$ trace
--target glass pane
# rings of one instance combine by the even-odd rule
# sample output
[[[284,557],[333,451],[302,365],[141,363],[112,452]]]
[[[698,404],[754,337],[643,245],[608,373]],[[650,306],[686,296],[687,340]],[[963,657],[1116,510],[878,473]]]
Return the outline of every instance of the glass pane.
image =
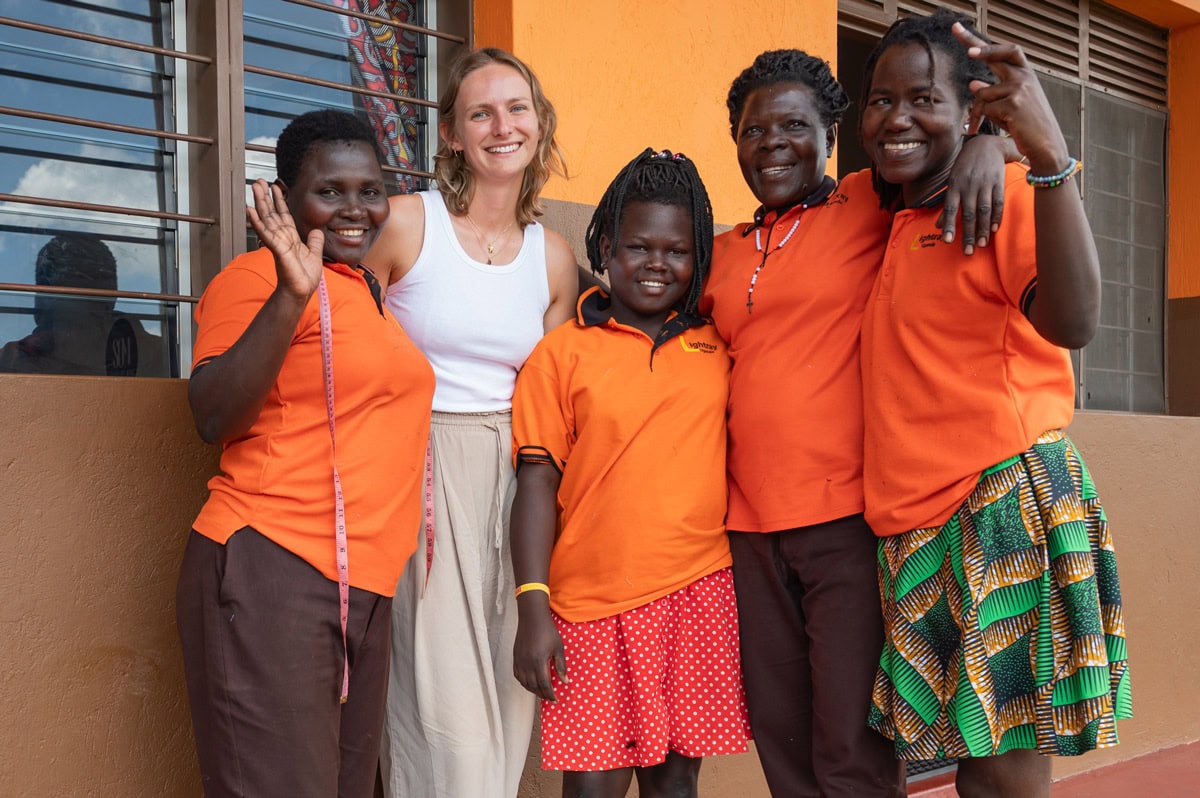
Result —
[[[53,214],[27,212],[28,206],[0,206],[0,282],[167,293],[178,293],[177,271],[170,255],[175,250],[176,234],[153,220],[140,224],[125,217],[107,216],[109,220],[75,218],[53,208]],[[93,269],[80,269],[67,265],[73,262],[111,263],[112,267],[97,275]]]
[[[36,374],[178,377],[178,311],[175,305],[148,301],[39,294],[0,292],[0,372]],[[82,270],[86,265],[76,264]]]
[[[1105,326],[1100,326],[1091,342],[1086,349],[1086,361],[1088,369],[1126,370],[1130,369],[1129,338],[1129,330]],[[1110,409],[1123,409],[1121,408],[1106,408]]]
[[[6,26],[0,44],[0,72],[5,84],[5,104],[38,111],[151,128],[163,126],[164,66],[160,57],[131,50]],[[0,0],[0,14],[42,23],[49,21],[62,28],[163,47],[164,29],[160,12],[164,4],[147,0],[106,3],[65,3],[48,0]]]
[[[1129,373],[1086,369],[1084,377],[1085,384],[1082,407],[1100,408],[1115,410],[1130,410],[1129,389],[1130,377]]]
[[[281,71],[334,83],[405,96],[425,97],[426,43],[422,36],[385,25],[372,25],[353,17],[275,0],[245,0],[245,64]],[[378,135],[389,165],[427,171],[428,108],[384,98],[249,73],[245,75],[247,141],[271,147],[286,122],[303,112],[323,108],[336,108],[364,115]],[[328,5],[419,24],[423,24],[422,3],[411,0],[329,0]],[[392,190],[400,192],[422,189],[424,181],[397,175]],[[254,153],[248,159],[248,168],[272,168],[271,159]]]
[[[1084,162],[1089,165],[1083,176],[1085,206],[1097,240],[1103,283],[1101,316],[1103,325],[1082,355],[1085,372],[1084,408],[1162,412],[1164,401],[1163,366],[1163,278],[1165,270],[1165,115],[1159,111],[1089,89],[1086,94]]]
[[[1166,412],[1165,400],[1162,388],[1162,380],[1158,377],[1149,377],[1134,375],[1131,379],[1131,410],[1135,412],[1161,414]]]
[[[178,210],[171,187],[175,165],[173,147],[157,139],[90,129],[76,125],[0,116],[0,191],[26,196],[168,212]],[[94,212],[76,212],[75,216],[93,216]]]
[[[1130,327],[1130,287],[1119,283],[1104,282],[1102,286],[1103,302],[1102,300],[1100,323],[1105,326],[1126,328]]]
[[[0,192],[48,199],[176,212],[174,143],[151,137],[107,131],[71,124],[0,115]],[[0,48],[5,104],[68,116],[164,129],[173,127],[172,61],[123,49],[7,27]],[[0,204],[0,281],[39,284],[35,271],[39,251],[58,235],[81,233],[99,237],[117,262],[120,289],[172,293],[177,292],[176,221],[7,202]],[[160,13],[169,6],[155,0],[115,0],[111,2],[55,2],[51,0],[0,0],[0,14],[41,22],[52,20],[61,27],[142,43],[170,46],[169,26]]]
[[[1063,132],[1068,145],[1072,152],[1079,152],[1081,148],[1081,88],[1078,84],[1039,72],[1038,77]]]

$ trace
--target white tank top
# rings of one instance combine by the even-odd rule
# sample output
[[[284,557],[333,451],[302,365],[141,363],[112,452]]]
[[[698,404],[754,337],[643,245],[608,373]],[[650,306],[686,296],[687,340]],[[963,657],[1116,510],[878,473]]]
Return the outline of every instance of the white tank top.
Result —
[[[425,215],[423,246],[410,271],[387,291],[385,303],[432,365],[437,380],[432,409],[443,412],[496,412],[510,409],[516,374],[543,334],[543,318],[550,302],[543,226],[534,222],[524,228],[524,241],[514,261],[506,265],[490,265],[474,260],[464,251],[453,230],[450,215],[438,190],[421,192]]]

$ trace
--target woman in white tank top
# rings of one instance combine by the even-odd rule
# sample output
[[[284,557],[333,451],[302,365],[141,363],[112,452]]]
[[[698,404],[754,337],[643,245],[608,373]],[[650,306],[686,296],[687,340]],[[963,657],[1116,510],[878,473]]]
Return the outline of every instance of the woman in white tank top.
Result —
[[[392,654],[387,713],[381,759],[386,794],[394,798],[514,798],[524,765],[534,716],[534,699],[513,677],[512,656],[517,617],[508,552],[508,515],[515,485],[511,455],[510,403],[517,371],[544,332],[572,317],[578,290],[576,260],[563,238],[537,223],[540,191],[552,172],[565,173],[555,138],[556,114],[529,68],[508,52],[485,47],[456,61],[439,104],[441,144],[435,158],[438,190],[391,198],[391,217],[365,261],[388,287],[385,302],[432,364],[437,378],[431,435],[434,529],[431,564],[424,539],[401,579],[393,605]]]

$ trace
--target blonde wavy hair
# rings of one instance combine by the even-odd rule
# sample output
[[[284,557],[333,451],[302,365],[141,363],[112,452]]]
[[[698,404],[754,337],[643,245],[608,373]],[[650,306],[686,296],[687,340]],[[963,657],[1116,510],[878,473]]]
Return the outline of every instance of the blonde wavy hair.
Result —
[[[543,212],[539,194],[552,173],[566,178],[567,171],[561,150],[556,140],[557,117],[553,106],[544,93],[536,76],[519,58],[502,49],[487,47],[468,52],[454,61],[450,69],[446,88],[439,99],[439,124],[453,129],[456,121],[455,104],[464,79],[473,72],[492,63],[499,63],[515,69],[529,83],[540,135],[534,158],[526,168],[517,207],[517,220],[523,226],[535,221]],[[448,208],[456,215],[465,215],[468,211],[473,192],[473,176],[465,158],[457,156],[443,135],[433,161],[437,185]]]

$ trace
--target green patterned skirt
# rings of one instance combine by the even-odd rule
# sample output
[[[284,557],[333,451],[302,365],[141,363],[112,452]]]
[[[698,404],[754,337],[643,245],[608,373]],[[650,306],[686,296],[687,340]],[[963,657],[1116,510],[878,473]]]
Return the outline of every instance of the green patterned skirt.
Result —
[[[898,758],[911,760],[999,755],[1013,749],[1034,749],[1046,755],[1075,755],[1118,744],[1116,720],[1132,716],[1121,598],[1111,537],[1091,477],[1072,443],[1060,430],[1044,433],[1030,449],[985,471],[974,491],[947,524],[880,539],[878,554],[886,637],[867,722],[894,742]]]

